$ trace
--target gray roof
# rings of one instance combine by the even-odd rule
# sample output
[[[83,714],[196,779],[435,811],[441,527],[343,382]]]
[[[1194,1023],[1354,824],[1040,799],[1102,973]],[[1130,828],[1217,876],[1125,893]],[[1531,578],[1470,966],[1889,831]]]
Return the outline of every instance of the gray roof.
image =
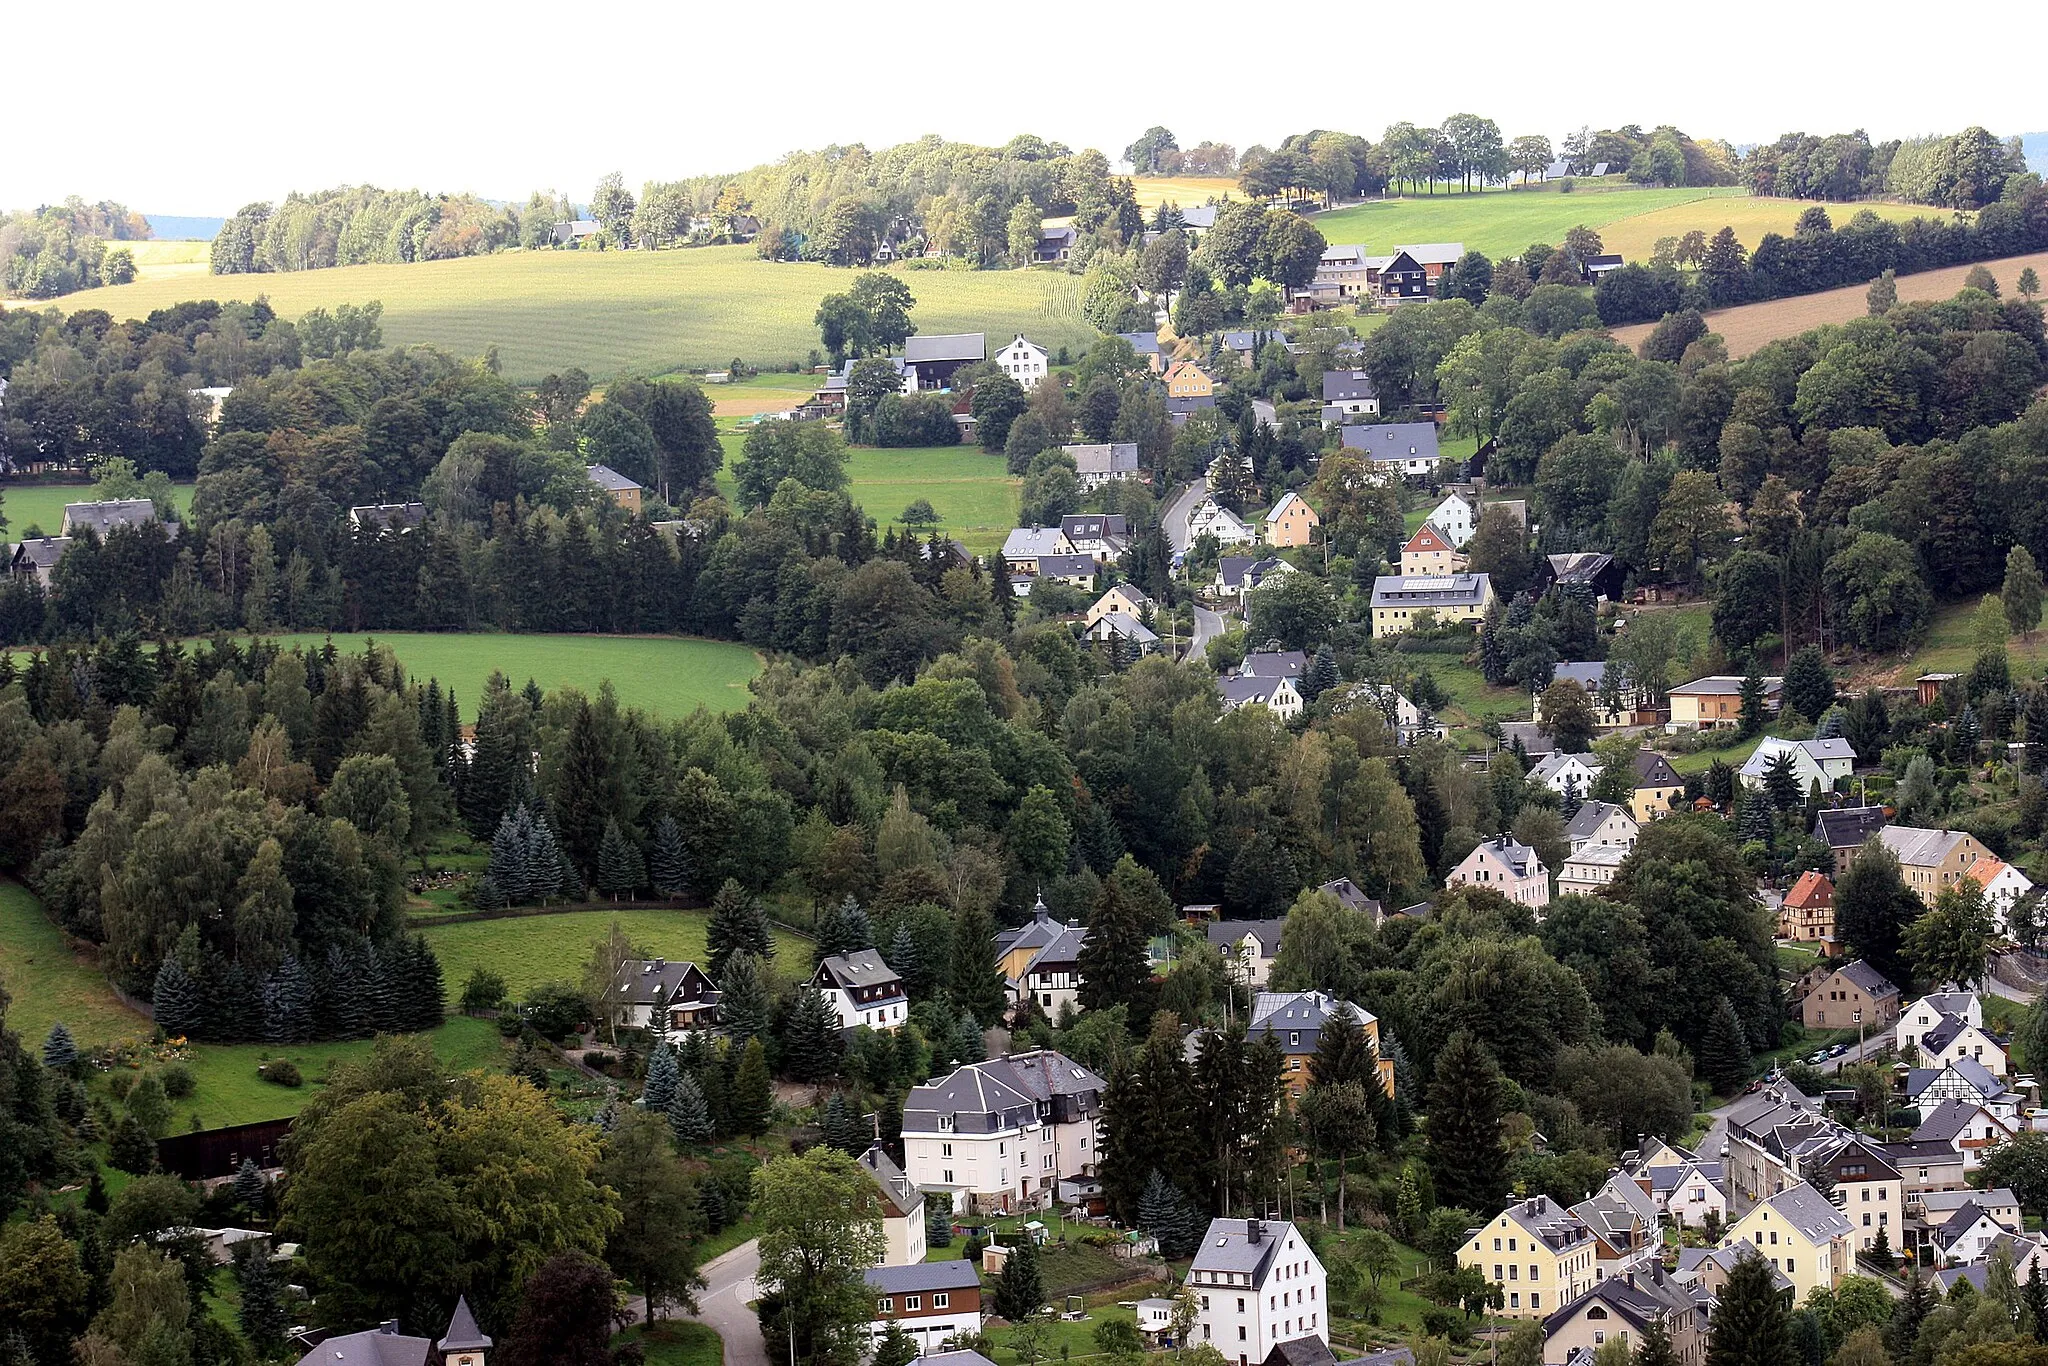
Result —
[[[1532,875],[1532,869],[1541,867],[1540,861],[1532,847],[1515,840],[1509,835],[1502,834],[1481,842],[1478,848],[1491,850],[1495,855],[1508,864],[1517,877],[1527,877]]]
[[[1041,899],[1034,908],[1033,918],[1023,925],[998,931],[994,938],[997,956],[1002,956],[1016,948],[1042,948],[1067,929],[1065,924],[1049,917]]]
[[[1995,1224],[1988,1212],[1973,1200],[1964,1203],[1937,1229],[1932,1230],[1932,1236],[1945,1246],[1952,1244],[1967,1233],[1981,1220],[1988,1220]]]
[[[1082,539],[1100,539],[1106,537],[1123,537],[1129,535],[1128,518],[1123,515],[1095,514],[1078,514],[1061,517],[1061,531],[1071,540]]]
[[[1063,532],[1057,527],[1034,527],[1016,527],[1007,534],[1002,550],[1003,557],[1019,559],[1065,553],[1061,548],[1065,540]]]
[[[603,464],[596,464],[588,467],[587,476],[592,483],[609,492],[640,490],[643,486]]]
[[[1415,1366],[1414,1352],[1409,1347],[1401,1346],[1370,1353],[1358,1358],[1351,1359],[1349,1366]]]
[[[493,1339],[481,1332],[467,1303],[466,1295],[460,1295],[446,1332],[438,1345],[440,1352],[487,1351],[493,1344]]]
[[[1851,1228],[1850,1222],[1836,1207],[1809,1184],[1802,1182],[1769,1198],[1766,1202],[1774,1213],[1788,1221],[1805,1236],[1814,1241],[1847,1235]]]
[[[1682,786],[1684,780],[1664,756],[1650,750],[1638,750],[1633,761],[1637,788],[1652,787]]]
[[[1081,1098],[1084,1109],[1091,1110],[1108,1083],[1099,1074],[1054,1049],[1038,1049],[1014,1054],[976,1065],[1002,1078],[1013,1090],[1036,1101],[1048,1101],[1056,1096]],[[1085,934],[1084,926],[1068,930],[1069,935]]]
[[[1179,210],[1184,225],[1203,230],[1214,227],[1219,206],[1212,204],[1189,206]]]
[[[1264,1361],[1264,1366],[1334,1366],[1336,1359],[1329,1346],[1321,1337],[1312,1334],[1276,1343],[1271,1349]]]
[[[1396,606],[1416,608],[1448,606],[1476,607],[1486,599],[1490,590],[1488,574],[1480,573],[1461,573],[1448,575],[1400,576],[1380,576],[1375,578],[1371,606],[1375,608]]]
[[[74,535],[83,530],[91,530],[103,541],[112,529],[139,526],[157,520],[153,502],[146,498],[71,503],[65,504],[62,529],[66,535]]]
[[[1209,922],[1205,927],[1206,941],[1219,948],[1238,945],[1248,936],[1256,939],[1263,954],[1269,957],[1277,954],[1285,924],[1284,918],[1256,920],[1225,920]]]
[[[1216,686],[1228,710],[1252,703],[1267,704],[1282,682],[1288,681],[1283,679],[1249,678],[1233,675],[1217,678]]]
[[[15,546],[12,558],[17,570],[33,570],[48,572],[57,564],[71,544],[71,537],[43,537],[33,540],[23,541]]]
[[[1332,402],[1373,399],[1377,398],[1376,386],[1368,372],[1361,370],[1326,371],[1322,376],[1321,397],[1326,402]]]
[[[979,1288],[979,1276],[973,1264],[962,1257],[946,1260],[869,1268],[865,1273],[866,1284],[877,1293],[890,1295]]]
[[[1947,1143],[1929,1140],[1912,1140],[1882,1145],[1882,1150],[1890,1161],[1902,1168],[1909,1165],[1960,1164],[1962,1160],[1961,1153]]]
[[[829,956],[821,962],[813,979],[813,985],[831,984],[843,988],[894,987],[900,995],[903,989],[900,976],[882,960],[877,950],[867,949],[850,954]]]
[[[1117,335],[1131,345],[1136,353],[1141,356],[1163,355],[1163,349],[1156,333],[1141,333],[1121,333]]]
[[[1341,442],[1345,448],[1364,451],[1375,461],[1403,461],[1417,459],[1437,460],[1439,453],[1438,429],[1432,421],[1405,423],[1349,425],[1341,430]]]
[[[377,1329],[326,1339],[300,1359],[300,1366],[423,1366],[434,1346],[433,1340]]]
[[[1595,1300],[1640,1330],[1647,1329],[1651,1322],[1661,1319],[1674,1328],[1706,1307],[1682,1285],[1667,1277],[1660,1264],[1646,1272],[1606,1277],[1546,1319],[1546,1329],[1561,1326],[1578,1313],[1582,1305]]]
[[[691,961],[657,959],[627,960],[620,964],[619,977],[627,1004],[663,1007],[680,998],[694,1000],[717,996],[709,977]]]
[[[1980,1262],[1961,1265],[1954,1265],[1937,1269],[1934,1273],[1934,1279],[1942,1294],[1946,1295],[1958,1281],[1968,1281],[1979,1293],[1988,1288],[1989,1264]]]
[[[1966,1019],[1952,1014],[1943,1014],[1937,1023],[1920,1037],[1920,1047],[1932,1054],[1940,1054],[1966,1030],[1971,1027]]]
[[[1407,254],[1419,264],[1453,264],[1465,254],[1464,244],[1460,242],[1439,242],[1406,245],[1399,247],[1398,251]]]
[[[1372,916],[1377,922],[1384,914],[1382,901],[1366,896],[1350,877],[1340,877],[1321,885],[1319,890],[1332,895],[1349,910]]]
[[[1817,813],[1814,837],[1837,849],[1859,846],[1886,825],[1887,818],[1882,805],[1824,810]]]
[[[1039,950],[1025,967],[1026,973],[1036,971],[1047,965],[1060,964],[1077,964],[1080,953],[1085,944],[1088,932],[1086,926],[1072,926],[1063,930]],[[1136,626],[1137,631],[1144,632],[1143,626]]]
[[[1711,1262],[1726,1271],[1732,1271],[1740,1259],[1749,1256],[1763,1256],[1752,1245],[1745,1242],[1732,1247],[1720,1248],[1681,1248],[1678,1274],[1683,1277],[1693,1278],[1705,1264]],[[1784,1292],[1794,1289],[1792,1282],[1776,1264],[1765,1258],[1774,1288]]]
[[[868,1170],[882,1191],[885,1200],[897,1216],[912,1215],[924,1205],[924,1196],[917,1186],[906,1177],[880,1146],[871,1146],[857,1161]]]
[[[1238,671],[1241,676],[1271,678],[1284,677],[1298,679],[1302,677],[1308,664],[1305,651],[1291,650],[1272,651],[1260,650],[1247,653]]]
[[[1361,1024],[1374,1017],[1356,1005],[1318,991],[1260,992],[1255,996],[1248,1033],[1253,1039],[1262,1035],[1301,1034],[1303,1042],[1289,1047],[1313,1051],[1323,1025],[1338,1011],[1350,1012]]]
[[[1111,611],[1098,618],[1097,628],[1107,627],[1111,632],[1125,640],[1141,644],[1151,644],[1159,639],[1157,633],[1146,626],[1137,618],[1123,611]]]
[[[920,1359],[921,1366],[996,1366],[988,1358],[973,1350],[963,1349],[929,1354]]]
[[[1879,839],[1898,859],[1901,864],[1925,866],[1937,863],[1946,858],[1956,843],[1967,837],[1960,831],[1887,826],[1877,832]]]
[[[1037,557],[1037,571],[1041,576],[1064,577],[1093,577],[1100,567],[1092,556],[1084,554],[1042,554]]]
[[[1061,448],[1074,462],[1077,473],[1103,475],[1137,472],[1140,468],[1139,450],[1136,443],[1069,444]]]
[[[1568,840],[1588,839],[1609,816],[1617,813],[1627,816],[1628,814],[1622,807],[1606,802],[1589,800],[1583,803],[1570,822],[1565,826],[1565,834]]]
[[[1219,1272],[1250,1273],[1253,1287],[1263,1284],[1265,1275],[1282,1243],[1295,1232],[1292,1225],[1284,1221],[1263,1221],[1227,1218],[1212,1219],[1191,1264],[1190,1272]],[[1258,1242],[1251,1241],[1254,1228],[1258,1233]]]
[[[357,526],[397,529],[415,528],[424,522],[427,514],[426,504],[419,502],[358,506],[350,508],[350,518]]]
[[[1670,689],[1669,692],[1690,695],[1735,695],[1740,694],[1744,680],[1742,676],[1725,675],[1704,677]],[[1766,676],[1763,680],[1766,696],[1782,690],[1782,678]]]
[[[1216,398],[1212,395],[1199,395],[1195,396],[1168,396],[1165,402],[1169,416],[1177,416],[1184,417],[1194,412],[1216,407]]]
[[[1254,351],[1259,345],[1260,332],[1253,330],[1229,330],[1219,333],[1219,340],[1224,348],[1233,351]],[[1276,331],[1269,331],[1263,334],[1269,341],[1279,338],[1280,334]]]
[[[1057,1096],[1074,1098],[1084,1114],[1097,1112],[1105,1083],[1100,1076],[1054,1050],[1037,1050],[959,1067],[946,1076],[912,1089],[906,1097],[903,1128],[906,1133],[940,1133],[941,1115],[952,1118],[952,1133],[985,1134],[1035,1121],[1039,1113],[1039,1103]]]
[[[944,334],[925,336],[913,336],[905,342],[902,359],[907,363],[955,361],[965,362],[983,360],[986,353],[985,335],[981,333],[966,334]]]
[[[1558,583],[1592,583],[1613,561],[1613,556],[1598,552],[1576,552],[1564,554],[1554,554],[1546,557]]]
[[[1858,959],[1841,966],[1837,971],[1866,993],[1875,997],[1898,994],[1898,988],[1892,984],[1879,972],[1864,960]]]
[[[1553,671],[1553,681],[1572,681],[1578,683],[1588,694],[1597,694],[1603,684],[1607,666],[1606,661],[1590,661],[1586,662],[1562,662],[1556,665]]]

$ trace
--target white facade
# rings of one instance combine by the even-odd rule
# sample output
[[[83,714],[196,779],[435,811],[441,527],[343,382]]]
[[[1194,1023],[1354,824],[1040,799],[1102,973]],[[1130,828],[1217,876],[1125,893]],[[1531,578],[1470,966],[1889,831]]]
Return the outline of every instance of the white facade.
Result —
[[[833,1010],[842,1030],[864,1026],[877,1031],[895,1031],[907,1021],[908,1001],[903,982],[880,958],[877,952],[871,949],[855,953],[828,957],[820,964],[809,984],[821,993]]]
[[[1049,1205],[1059,1180],[1093,1175],[1098,1157],[1101,1078],[1053,1051],[1044,1050],[962,1067],[945,1077],[913,1089],[906,1099],[903,1132],[907,1176],[921,1189],[947,1191],[982,1212],[1005,1212]],[[1050,1098],[1032,1095],[1033,1090],[1050,1092]]]
[[[1667,1191],[1661,1192],[1661,1213],[1675,1222],[1692,1227],[1703,1226],[1711,1213],[1725,1223],[1727,1211],[1726,1195],[1710,1170],[1700,1163],[1685,1163]]]
[[[1427,523],[1434,524],[1454,548],[1462,549],[1476,531],[1476,518],[1471,504],[1462,495],[1450,494],[1425,519]]]
[[[1986,904],[1992,915],[2012,933],[2012,911],[2025,896],[2033,890],[2035,884],[2011,864],[1986,857],[1971,865],[1966,874],[1979,882],[1984,888]]]
[[[1012,342],[996,351],[991,358],[998,367],[1028,392],[1034,388],[1048,374],[1048,352],[1018,334]]]
[[[1559,870],[1558,894],[1593,894],[1612,882],[1619,868],[1629,855],[1629,849],[1612,845],[1590,845],[1573,853]]]
[[[1291,1223],[1217,1218],[1211,1222],[1190,1267],[1187,1285],[1199,1297],[1195,1339],[1211,1346],[1236,1366],[1260,1366],[1277,1343],[1310,1336],[1328,1342],[1327,1279],[1321,1262]]]
[[[1257,538],[1256,532],[1236,515],[1206,495],[1188,516],[1188,540],[1190,545],[1204,534],[1213,535],[1221,546],[1253,544]]]
[[[1602,770],[1591,754],[1554,752],[1541,759],[1530,771],[1527,777],[1541,783],[1561,797],[1574,789],[1579,797],[1586,797]]]
[[[1624,807],[1615,804],[1588,801],[1581,809],[1580,815],[1593,814],[1583,822],[1577,815],[1567,827],[1570,851],[1574,856],[1589,847],[1619,847],[1625,851],[1631,850],[1639,834],[1639,825]]]
[[[1956,1015],[1981,1029],[1983,1021],[1981,1004],[1974,993],[1954,990],[1930,994],[1914,1002],[1903,1011],[1895,1030],[1895,1044],[1902,1054],[1911,1055],[1917,1047],[1921,1036],[1942,1022],[1943,1015]]]
[[[1964,1024],[1960,1030],[1952,1033],[1940,1030],[1923,1035],[1918,1050],[1924,1067],[1941,1068],[1965,1058],[1977,1061],[1995,1075],[2004,1076],[2008,1071],[2008,1051],[1983,1029],[1975,1025]]]

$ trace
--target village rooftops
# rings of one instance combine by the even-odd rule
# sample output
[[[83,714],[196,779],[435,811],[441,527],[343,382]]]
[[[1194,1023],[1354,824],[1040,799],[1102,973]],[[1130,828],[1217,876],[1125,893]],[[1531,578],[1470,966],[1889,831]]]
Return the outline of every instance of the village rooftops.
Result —
[[[896,987],[896,994],[902,994],[901,977],[883,961],[876,950],[868,949],[848,954],[827,956],[819,965],[818,976],[843,989],[859,989]]]
[[[140,526],[157,520],[153,502],[146,498],[71,503],[65,505],[61,530],[64,535],[72,536],[89,530],[103,541],[113,529]]]
[[[1578,811],[1566,825],[1564,833],[1568,841],[1590,839],[1611,816],[1617,814],[1627,814],[1623,807],[1597,800],[1588,800],[1582,803]]]
[[[1129,343],[1137,354],[1142,357],[1157,356],[1164,352],[1157,333],[1117,333],[1121,339]]]
[[[1788,1222],[1810,1241],[1815,1242],[1847,1236],[1852,1227],[1848,1218],[1810,1184],[1802,1182],[1770,1197],[1765,1201],[1773,1212]]]
[[[1077,474],[1085,476],[1109,477],[1138,473],[1141,469],[1139,447],[1134,443],[1096,443],[1064,446],[1063,451],[1074,461]]]
[[[586,473],[590,482],[603,490],[614,493],[641,490],[643,486],[603,464],[596,464],[588,467]]]
[[[1289,1039],[1297,1033],[1303,1041],[1298,1050],[1313,1052],[1321,1029],[1336,1014],[1347,1011],[1361,1026],[1377,1018],[1356,1005],[1318,991],[1260,992],[1254,998],[1249,1033],[1255,1037],[1263,1034],[1286,1035],[1282,1040],[1292,1052],[1298,1049]]]
[[[1887,980],[1880,972],[1863,959],[1857,959],[1839,967],[1839,973],[1871,997],[1878,998],[1888,995],[1898,996],[1898,988]]]
[[[1248,936],[1255,938],[1266,956],[1277,955],[1285,922],[1284,918],[1256,920],[1222,920],[1209,922],[1204,928],[1206,937],[1210,944],[1219,948],[1230,948],[1240,943]]]
[[[1824,810],[1817,813],[1814,834],[1816,838],[1837,849],[1858,846],[1885,827],[1888,818],[1882,805]]]
[[[1294,1232],[1292,1225],[1282,1221],[1213,1218],[1190,1265],[1190,1280],[1197,1274],[1218,1273],[1249,1274],[1252,1287],[1263,1285],[1266,1273],[1286,1237]]]
[[[1006,536],[1002,551],[1004,559],[1022,559],[1071,553],[1071,543],[1059,527],[1034,527],[1012,529]]]
[[[1333,370],[1322,374],[1322,400],[1327,403],[1372,400],[1378,397],[1376,386],[1369,373],[1363,370]]]
[[[1296,650],[1260,650],[1247,653],[1238,670],[1239,676],[1273,679],[1284,678],[1299,679],[1304,675],[1308,660],[1305,652]]]
[[[908,364],[955,361],[970,362],[984,360],[986,347],[985,333],[914,335],[904,343],[903,360]]]
[[[1969,837],[1960,831],[1893,826],[1887,826],[1876,833],[1882,844],[1894,854],[1902,865],[1928,866],[1942,862],[1957,843]]]

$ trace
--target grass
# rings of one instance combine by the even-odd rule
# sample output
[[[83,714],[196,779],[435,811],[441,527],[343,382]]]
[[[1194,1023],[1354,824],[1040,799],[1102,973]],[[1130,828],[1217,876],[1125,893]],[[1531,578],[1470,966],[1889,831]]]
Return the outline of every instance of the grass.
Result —
[[[1678,237],[1696,227],[1711,236],[1724,226],[1731,228],[1744,246],[1752,251],[1767,233],[1792,236],[1800,216],[1814,202],[1783,198],[1723,194],[1707,202],[1674,206],[1624,218],[1602,229],[1603,244],[1609,252],[1618,252],[1632,260],[1648,261],[1659,237]],[[1839,228],[1865,208],[1884,219],[1901,222],[1914,217],[1943,218],[1943,211],[1922,205],[1881,202],[1822,205]]]
[[[669,637],[427,633],[303,634],[275,636],[278,643],[318,649],[330,638],[342,653],[357,653],[370,639],[389,646],[414,678],[434,677],[455,690],[466,715],[473,718],[487,678],[495,670],[503,671],[516,688],[531,678],[547,691],[573,686],[594,697],[601,683],[611,681],[621,704],[668,716],[685,715],[700,706],[719,712],[740,710],[749,702],[748,684],[761,668],[758,658],[750,648],[736,643]]]
[[[264,294],[281,315],[295,319],[314,308],[381,300],[386,345],[434,344],[460,356],[478,356],[495,345],[505,378],[524,385],[573,364],[600,379],[628,371],[663,372],[692,367],[722,370],[733,358],[774,367],[804,358],[820,344],[813,316],[823,296],[846,290],[854,273],[817,264],[762,262],[749,245],[644,252],[518,251],[448,261],[355,266],[293,273],[216,277],[161,273],[125,285],[78,292],[56,302],[60,309],[104,308],[120,321],[193,298],[252,300]],[[1080,344],[1088,339],[1077,277],[1046,271],[899,271],[918,302],[915,319],[923,334],[980,331],[995,336],[1024,332],[1042,345]]]
[[[1672,218],[1712,233],[1727,219],[1726,207],[1716,201],[1742,196],[1741,190],[1708,188],[1596,190],[1568,194],[1532,187],[1479,193],[1442,193],[1366,203],[1314,216],[1315,225],[1329,243],[1363,243],[1376,249],[1391,249],[1394,245],[1457,241],[1494,259],[1518,254],[1534,242],[1558,243],[1570,228],[1582,224],[1602,231],[1604,243],[1610,226],[1635,217],[1690,206],[1699,206]],[[1673,233],[1670,226],[1660,226],[1657,236]]]
[[[594,945],[616,918],[636,946],[656,956],[702,963],[705,959],[708,912],[698,910],[629,908],[585,910],[429,925],[422,932],[439,957],[449,998],[456,999],[470,973],[479,966],[500,974],[514,999],[549,980],[577,981]],[[775,935],[777,965],[786,976],[807,976],[811,967],[809,943],[791,934]]]
[[[1817,949],[1805,944],[1781,944],[1775,946],[1775,960],[1780,971],[1789,977],[1795,979],[1803,975],[1820,961],[1821,955]]]
[[[627,1329],[615,1340],[616,1344],[637,1343],[642,1345],[648,1366],[722,1366],[724,1345],[715,1330],[704,1324],[682,1319],[665,1319],[650,1327],[638,1325]]]
[[[1879,680],[1897,685],[1910,684],[1915,677],[1928,672],[1968,673],[1974,665],[1978,652],[1973,629],[1977,601],[1965,600],[1940,606],[1924,641],[1906,662],[1878,666]],[[2005,645],[2015,677],[2038,675],[2048,663],[2048,630],[2036,630],[2030,639],[2010,634]],[[2048,271],[2048,259],[2041,268]]]
[[[126,241],[108,244],[110,249],[117,247],[129,250],[136,265],[138,282],[207,275],[211,242],[192,240],[160,240]]]
[[[916,498],[927,498],[942,520],[938,529],[943,536],[958,539],[976,554],[998,549],[1018,517],[1022,481],[1008,474],[1003,455],[984,452],[978,445],[930,448],[853,448],[848,465],[852,497],[884,528]]]
[[[65,504],[91,500],[91,486],[84,484],[25,484],[10,481],[0,484],[0,511],[7,518],[6,535],[17,540],[22,539],[30,525],[38,526],[43,534],[55,536],[61,532]],[[181,512],[189,511],[194,486],[188,482],[175,485],[176,501]]]
[[[81,1043],[129,1043],[149,1037],[151,1023],[121,1003],[93,961],[72,952],[62,931],[46,918],[40,901],[27,888],[12,882],[0,882],[0,986],[11,1000],[6,1009],[6,1023],[32,1048],[38,1048],[53,1023],[62,1020]]]
[[[1762,736],[1755,736],[1725,748],[1702,749],[1692,753],[1668,756],[1673,768],[1681,774],[1707,771],[1717,759],[1735,769],[1745,763],[1760,743]]]

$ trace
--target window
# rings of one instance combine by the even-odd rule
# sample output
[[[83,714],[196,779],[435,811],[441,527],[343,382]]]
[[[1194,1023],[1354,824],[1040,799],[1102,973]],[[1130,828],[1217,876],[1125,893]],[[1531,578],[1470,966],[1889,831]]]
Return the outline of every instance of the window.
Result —
[[[1541,1308],[1541,1297],[1539,1292],[1532,1291],[1530,1297],[1530,1307],[1532,1310]]]
[[[944,1169],[942,1175],[943,1182],[949,1185],[954,1183],[954,1175],[952,1169]]]
[[[893,1299],[885,1297],[878,1300],[877,1308],[879,1313],[888,1313],[893,1311]]]
[[[933,1295],[933,1309],[945,1309],[949,1307],[950,1298],[949,1293],[940,1292]]]
[[[922,1297],[915,1295],[905,1296],[905,1312],[916,1311],[922,1308]]]
[[[953,1154],[953,1146],[949,1141],[942,1144],[942,1157],[950,1158]]]
[[[1238,1330],[1238,1339],[1242,1341],[1247,1339],[1247,1328],[1243,1325],[1239,1325]]]

